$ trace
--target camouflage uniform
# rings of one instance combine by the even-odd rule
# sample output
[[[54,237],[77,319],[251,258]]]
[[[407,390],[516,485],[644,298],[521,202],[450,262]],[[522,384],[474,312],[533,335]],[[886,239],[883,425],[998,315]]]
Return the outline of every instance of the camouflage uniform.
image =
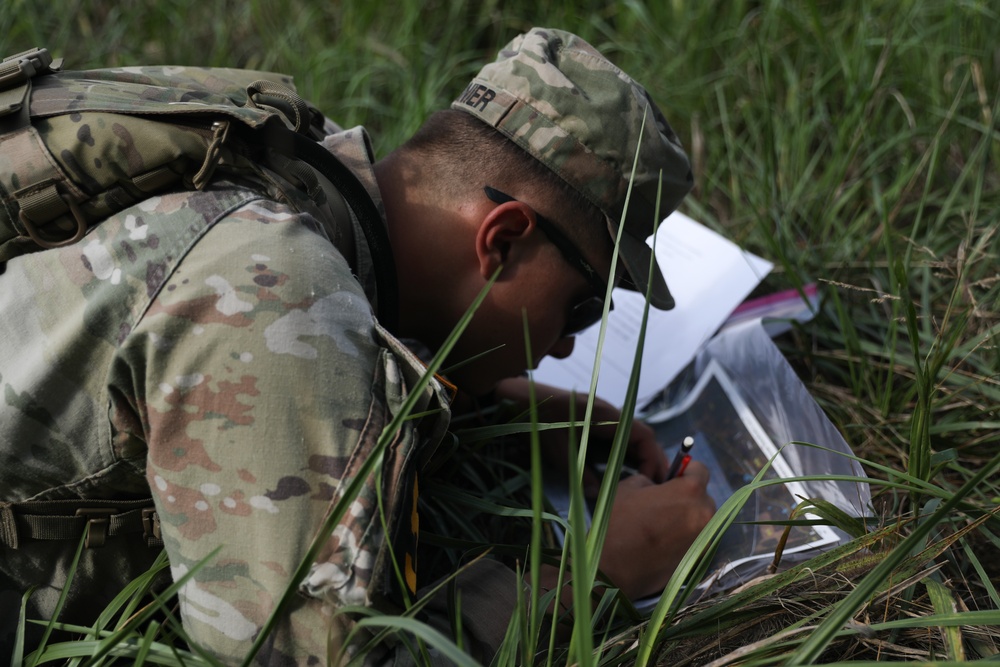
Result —
[[[346,220],[324,225],[305,202],[278,203],[261,184],[220,181],[201,192],[176,192],[154,197],[107,220],[75,245],[14,258],[0,277],[0,365],[7,417],[0,424],[0,501],[140,496],[152,489],[174,578],[180,577],[219,549],[180,594],[185,627],[192,639],[229,661],[239,661],[276,603],[324,519],[424,369],[420,362],[376,322],[370,302],[374,301],[372,263],[360,231]],[[442,434],[448,423],[447,400],[434,381],[415,411],[434,413],[401,429],[386,451],[379,490],[370,479],[324,546],[289,613],[284,615],[262,656],[265,662],[304,664],[327,656],[331,611],[345,604],[368,604],[388,587],[378,578],[386,557],[382,524],[374,513],[380,491],[392,526],[411,488],[415,463]],[[354,168],[379,202],[363,129],[329,136],[325,145]],[[27,546],[0,556],[0,570],[24,572],[14,560],[32,554]],[[114,556],[93,548],[82,566],[94,569]],[[15,610],[20,597],[7,592],[2,606]],[[41,607],[50,606],[54,596],[41,592]]]
[[[152,489],[173,576],[179,578],[210,558],[179,594],[185,627],[192,639],[231,663],[242,659],[316,534],[424,369],[418,360],[377,323],[371,303],[376,303],[372,257],[355,220],[330,220],[276,175],[262,172],[214,182],[203,192],[174,192],[149,199],[109,218],[72,246],[14,258],[0,279],[0,372],[7,418],[0,423],[0,501],[140,496]],[[612,237],[623,226],[619,250],[632,288],[650,292],[653,306],[669,309],[673,303],[659,270],[650,273],[651,252],[645,241],[654,223],[669,214],[691,187],[690,167],[676,136],[643,89],[581,39],[558,30],[534,29],[510,43],[453,105],[493,127],[557,174],[602,212]],[[417,526],[408,509],[415,496],[415,471],[431,456],[450,419],[442,385],[432,381],[414,410],[423,418],[407,421],[387,446],[380,473],[366,482],[322,547],[288,612],[283,615],[258,660],[275,664],[322,664],[343,635],[333,613],[346,604],[389,604],[394,585],[387,548]],[[463,629],[471,630],[485,660],[503,637],[518,582],[508,570],[483,562],[462,576]],[[0,610],[17,604],[9,589],[59,578],[49,553],[25,544],[18,565],[8,549],[0,557]],[[360,129],[327,137],[326,146],[352,166],[379,204],[367,141]],[[98,580],[103,560],[87,549],[83,569]],[[367,655],[370,660],[406,660],[404,649]],[[41,608],[52,608],[52,590],[37,596]],[[33,576],[23,577],[25,559],[35,568]],[[0,531],[10,528],[0,505]]]

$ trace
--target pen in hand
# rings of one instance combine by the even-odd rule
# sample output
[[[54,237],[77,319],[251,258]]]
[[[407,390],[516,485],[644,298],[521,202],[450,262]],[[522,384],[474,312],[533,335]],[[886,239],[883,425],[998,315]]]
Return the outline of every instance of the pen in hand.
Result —
[[[683,441],[680,449],[676,455],[667,474],[666,479],[668,481],[678,476],[682,476],[684,471],[691,459],[690,451],[695,443],[693,436],[686,436]]]

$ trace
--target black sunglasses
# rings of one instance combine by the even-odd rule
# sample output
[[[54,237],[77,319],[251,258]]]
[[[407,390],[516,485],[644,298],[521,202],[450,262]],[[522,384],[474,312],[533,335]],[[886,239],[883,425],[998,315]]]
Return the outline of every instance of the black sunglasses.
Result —
[[[572,307],[569,313],[561,337],[572,336],[587,328],[600,320],[603,315],[607,285],[579,250],[576,245],[549,220],[535,210],[535,217],[537,226],[553,245],[557,248],[568,263],[580,272],[595,291],[596,295],[585,299]],[[501,204],[518,200],[489,186],[484,186],[485,195],[494,203]],[[609,310],[613,310],[614,306],[612,301]]]

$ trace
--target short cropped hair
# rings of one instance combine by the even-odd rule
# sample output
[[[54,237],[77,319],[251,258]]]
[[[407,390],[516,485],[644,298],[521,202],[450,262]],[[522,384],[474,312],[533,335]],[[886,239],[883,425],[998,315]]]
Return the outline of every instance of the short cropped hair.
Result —
[[[418,163],[424,163],[434,175],[434,182],[426,185],[434,189],[439,196],[455,201],[468,196],[483,196],[482,187],[487,184],[515,197],[520,192],[529,192],[533,197],[531,204],[538,205],[541,201],[554,202],[549,208],[540,211],[570,237],[600,252],[610,254],[612,245],[605,218],[599,209],[547,167],[513,143],[498,131],[471,115],[458,110],[446,109],[433,113],[419,129],[399,150],[419,157]]]

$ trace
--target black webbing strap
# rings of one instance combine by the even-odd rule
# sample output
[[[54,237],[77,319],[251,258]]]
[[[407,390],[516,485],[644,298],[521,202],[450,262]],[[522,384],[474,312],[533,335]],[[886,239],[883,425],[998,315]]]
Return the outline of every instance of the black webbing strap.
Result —
[[[150,547],[162,546],[159,521],[151,498],[127,501],[78,499],[50,501],[29,501],[17,503],[0,503],[0,544],[15,549],[29,540],[79,540],[87,530],[86,547],[91,548],[101,547],[109,537],[134,536],[143,538]]]
[[[395,332],[398,316],[398,288],[395,264],[388,234],[377,208],[363,185],[349,168],[321,145],[301,134],[289,132],[293,137],[295,156],[303,160],[327,178],[342,195],[358,220],[372,256],[376,280],[378,320],[389,332]]]

